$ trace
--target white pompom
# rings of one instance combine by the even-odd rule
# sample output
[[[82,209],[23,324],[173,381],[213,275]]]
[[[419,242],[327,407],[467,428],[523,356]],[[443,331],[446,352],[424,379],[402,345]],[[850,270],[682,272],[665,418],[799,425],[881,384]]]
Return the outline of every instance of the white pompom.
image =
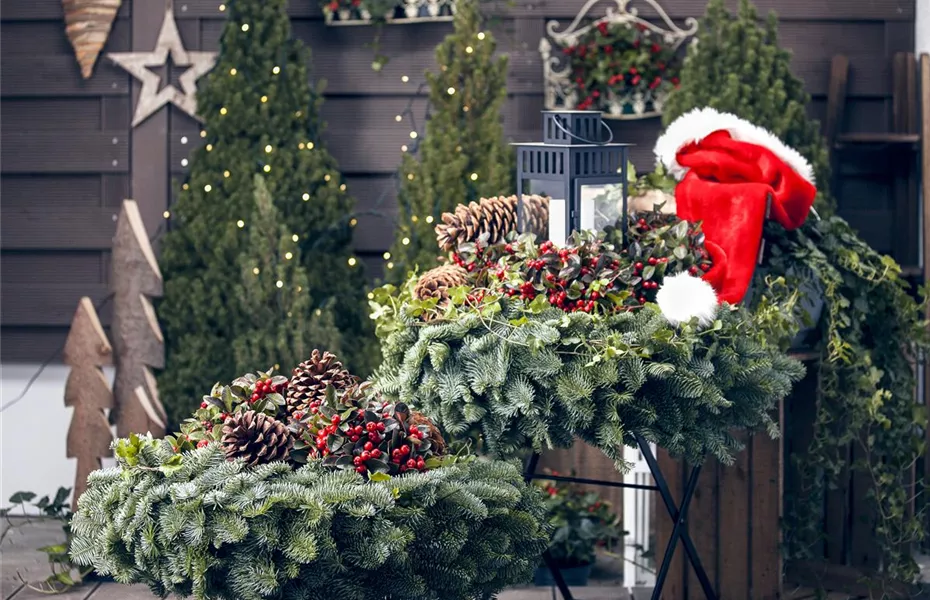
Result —
[[[682,272],[665,278],[662,286],[657,292],[656,301],[662,313],[671,325],[676,326],[682,323],[686,323],[697,317],[700,326],[706,327],[713,323],[718,309],[718,300],[714,289],[709,283],[700,278]]]

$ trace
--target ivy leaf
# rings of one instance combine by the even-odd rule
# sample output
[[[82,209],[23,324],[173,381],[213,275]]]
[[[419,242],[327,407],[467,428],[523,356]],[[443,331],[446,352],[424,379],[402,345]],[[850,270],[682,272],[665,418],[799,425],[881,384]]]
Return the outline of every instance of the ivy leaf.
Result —
[[[175,454],[167,461],[159,467],[159,471],[168,476],[182,468],[182,455],[179,454]]]
[[[545,295],[543,294],[539,294],[532,301],[527,308],[527,311],[533,314],[538,314],[542,312],[548,308],[549,304]]]

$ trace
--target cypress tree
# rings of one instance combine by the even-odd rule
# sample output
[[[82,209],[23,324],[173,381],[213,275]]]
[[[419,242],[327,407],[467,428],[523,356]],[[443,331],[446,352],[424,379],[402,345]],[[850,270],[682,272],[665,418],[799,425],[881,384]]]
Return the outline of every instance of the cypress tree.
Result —
[[[302,264],[299,245],[281,222],[263,177],[255,175],[255,204],[248,220],[248,246],[241,258],[239,283],[233,297],[240,302],[244,326],[233,343],[237,371],[242,373],[268,369],[273,365],[295,366],[308,357],[315,344],[322,344],[333,352],[340,352],[340,336],[334,325],[332,307],[313,308],[306,271]]]
[[[832,212],[834,203],[828,190],[829,174],[829,159],[818,121],[810,119],[805,111],[811,97],[806,92],[802,81],[790,72],[791,52],[778,46],[778,22],[775,13],[770,13],[764,25],[760,26],[757,12],[750,0],[740,0],[738,14],[730,15],[723,0],[710,0],[700,26],[696,45],[689,48],[680,78],[680,87],[671,94],[664,109],[663,119],[665,126],[692,109],[706,106],[734,114],[770,131],[807,158],[813,167],[820,195],[816,205],[821,215]]]
[[[400,170],[399,219],[387,279],[396,282],[403,280],[409,271],[418,268],[423,271],[436,266],[438,253],[434,228],[441,214],[478,198],[513,193],[513,153],[505,143],[500,110],[506,98],[507,57],[494,57],[496,46],[493,36],[482,28],[478,0],[460,0],[457,4],[453,30],[436,49],[436,60],[440,68],[438,73],[427,73],[431,114],[426,126],[425,137],[419,146],[419,161],[410,154],[404,156]]]
[[[159,310],[166,337],[166,369],[160,380],[161,396],[172,421],[189,412],[214,382],[232,379],[239,373],[232,341],[253,326],[236,299],[242,256],[249,246],[250,217],[254,203],[254,174],[263,174],[283,226],[297,241],[306,276],[310,311],[338,302],[335,324],[342,336],[343,354],[356,372],[364,373],[369,367],[368,320],[364,301],[365,281],[361,266],[351,252],[353,201],[347,194],[335,161],[319,141],[323,126],[320,118],[321,88],[308,86],[308,52],[298,41],[290,39],[290,22],[286,12],[286,0],[235,0],[227,3],[228,20],[221,38],[218,61],[198,93],[198,112],[204,119],[204,146],[192,153],[190,173],[172,210],[171,229],[165,238],[160,263],[165,275],[165,296]],[[287,314],[276,312],[265,325],[272,332]]]

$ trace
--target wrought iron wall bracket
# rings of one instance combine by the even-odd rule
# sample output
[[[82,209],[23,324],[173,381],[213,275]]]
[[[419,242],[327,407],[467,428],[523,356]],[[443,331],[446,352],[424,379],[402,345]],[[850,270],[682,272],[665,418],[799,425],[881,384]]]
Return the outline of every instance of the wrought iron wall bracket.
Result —
[[[636,441],[650,469],[656,485],[644,485],[583,478],[545,475],[536,473],[540,455],[534,452],[526,462],[524,476],[527,482],[538,479],[621,488],[650,490],[658,492],[669,516],[674,524],[658,573],[652,595],[652,600],[659,600],[664,586],[675,550],[680,541],[707,600],[717,600],[718,596],[704,568],[699,555],[687,528],[687,512],[694,495],[701,470],[700,464],[692,468],[679,506],[669,488],[667,482],[647,441],[637,434]],[[559,569],[548,551],[543,556],[543,560],[564,600],[573,600],[573,596]]]

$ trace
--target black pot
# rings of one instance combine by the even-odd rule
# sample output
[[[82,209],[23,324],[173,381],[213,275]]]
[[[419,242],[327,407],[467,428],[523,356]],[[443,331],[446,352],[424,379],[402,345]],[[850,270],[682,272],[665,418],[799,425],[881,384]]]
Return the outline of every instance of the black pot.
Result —
[[[806,349],[816,345],[819,331],[819,322],[825,306],[822,286],[818,281],[811,279],[805,279],[800,284],[800,295],[799,304],[802,310],[807,313],[812,326],[799,331],[789,347],[792,352]],[[755,289],[756,285],[750,285],[742,304],[750,306],[759,290]],[[756,270],[764,276],[769,270],[765,267],[760,267]],[[789,274],[794,274],[793,268],[788,268]]]
[[[593,565],[590,564],[582,566],[564,568],[566,567],[559,568],[561,574],[566,584],[570,587],[576,587],[587,586]],[[534,584],[537,586],[552,587],[556,584],[548,568],[544,566],[539,566],[534,573]]]

